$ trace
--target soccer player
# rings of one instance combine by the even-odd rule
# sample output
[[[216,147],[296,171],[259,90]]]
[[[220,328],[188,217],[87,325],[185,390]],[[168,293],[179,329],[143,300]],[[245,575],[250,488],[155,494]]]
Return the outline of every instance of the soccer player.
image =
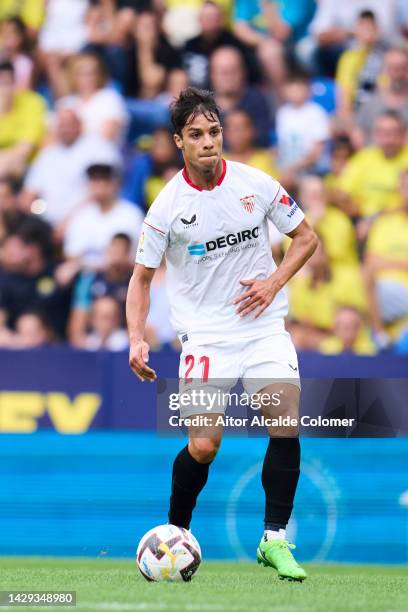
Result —
[[[271,397],[276,391],[283,399],[279,414],[297,416],[300,390],[296,352],[284,325],[287,303],[283,288],[288,281],[305,263],[317,247],[317,239],[298,206],[277,181],[261,171],[243,164],[222,159],[223,138],[219,111],[211,92],[187,87],[172,106],[172,120],[175,131],[174,140],[184,157],[185,167],[166,185],[150,208],[145,220],[127,299],[127,314],[130,342],[130,367],[141,381],[154,381],[157,373],[148,365],[149,347],[144,340],[144,328],[149,306],[149,288],[155,271],[165,255],[167,267],[167,281],[172,321],[182,344],[179,375],[186,387],[192,378],[228,391],[240,377],[248,394],[262,393]],[[280,577],[300,581],[306,578],[306,573],[295,561],[285,532],[292,510],[299,475],[300,457],[298,426],[276,429],[268,428],[269,440],[262,471],[262,482],[265,493],[265,530],[257,551],[258,562],[276,569]],[[188,529],[197,498],[206,483],[210,466],[220,446],[222,428],[214,428],[208,436],[199,429],[189,428],[189,443],[174,460],[169,516],[169,523]],[[293,240],[278,269],[272,258],[267,229],[268,219]],[[179,409],[183,418],[207,412],[202,407],[190,406]],[[269,414],[274,413],[267,401],[263,409]],[[216,412],[221,413],[224,407],[219,405]]]

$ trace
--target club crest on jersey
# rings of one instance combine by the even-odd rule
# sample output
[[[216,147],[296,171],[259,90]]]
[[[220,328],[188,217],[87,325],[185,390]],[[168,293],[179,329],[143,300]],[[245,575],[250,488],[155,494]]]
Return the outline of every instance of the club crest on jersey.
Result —
[[[255,207],[255,197],[254,195],[251,195],[240,198],[240,202],[241,202],[244,208],[248,213],[252,213]]]

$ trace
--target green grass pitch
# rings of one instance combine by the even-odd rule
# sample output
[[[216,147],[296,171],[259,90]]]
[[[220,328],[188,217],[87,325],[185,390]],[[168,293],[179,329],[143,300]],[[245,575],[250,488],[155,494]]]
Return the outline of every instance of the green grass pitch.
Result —
[[[304,565],[310,576],[304,583],[281,582],[273,570],[259,566],[255,563],[221,562],[204,562],[191,583],[149,583],[144,580],[136,568],[133,560],[88,559],[14,558],[0,558],[0,590],[75,590],[77,594],[77,610],[95,612],[99,610],[162,612],[264,612],[270,610],[276,612],[346,612],[350,611],[379,612],[406,612],[408,608],[408,569],[404,567],[345,565]],[[36,609],[74,610],[76,608],[40,608]]]

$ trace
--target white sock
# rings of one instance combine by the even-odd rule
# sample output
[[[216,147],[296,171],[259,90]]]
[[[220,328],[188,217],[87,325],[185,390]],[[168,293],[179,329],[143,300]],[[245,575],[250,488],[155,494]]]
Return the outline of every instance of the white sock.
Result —
[[[264,531],[264,539],[265,541],[276,540],[285,540],[286,538],[286,530],[281,528],[280,527],[279,531],[267,530]]]

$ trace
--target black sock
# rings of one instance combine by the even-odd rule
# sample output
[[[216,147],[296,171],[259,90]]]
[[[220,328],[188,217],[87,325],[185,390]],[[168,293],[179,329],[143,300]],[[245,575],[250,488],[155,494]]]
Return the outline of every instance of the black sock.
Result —
[[[168,513],[169,523],[171,524],[188,529],[190,525],[193,510],[195,507],[197,498],[207,481],[210,463],[202,464],[195,460],[188,450],[188,445],[180,451],[175,460],[173,466],[172,484],[169,514]]]
[[[276,530],[285,529],[291,515],[293,507],[293,503],[300,472],[300,443],[298,438],[270,438],[264,461],[262,473],[262,483],[265,493],[265,529]]]

